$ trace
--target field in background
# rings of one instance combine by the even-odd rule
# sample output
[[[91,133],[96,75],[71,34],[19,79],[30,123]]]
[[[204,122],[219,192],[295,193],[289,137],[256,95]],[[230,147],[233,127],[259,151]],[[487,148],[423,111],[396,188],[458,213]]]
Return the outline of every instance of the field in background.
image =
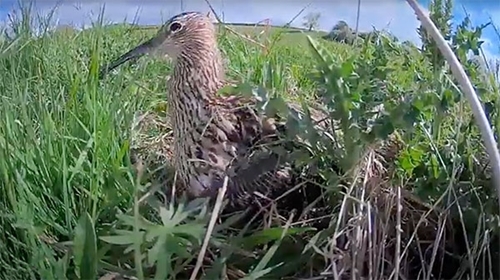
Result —
[[[223,26],[219,24],[219,30],[224,30],[230,33],[235,32],[240,36],[248,36],[252,38],[258,37],[260,41],[267,41],[271,39],[275,40],[278,36],[277,44],[290,45],[294,46],[298,45],[307,46],[307,36],[311,36],[315,38],[319,38],[328,34],[328,32],[320,31],[309,31],[299,28],[285,27],[265,25],[261,24],[257,25],[245,24],[224,24]],[[130,28],[131,32],[139,32],[145,35],[151,36],[155,34],[160,26],[153,25],[151,26],[141,26],[131,25]],[[69,32],[74,32],[71,27],[64,27],[59,29],[69,29]]]
[[[227,274],[233,279],[278,279],[285,276],[310,277],[333,271],[332,264],[341,265],[331,254],[336,241],[331,237],[342,231],[354,246],[341,254],[358,268],[360,256],[389,262],[385,268],[376,267],[372,275],[380,280],[388,272],[407,274],[415,267],[398,270],[393,267],[399,264],[416,265],[402,256],[422,257],[425,263],[433,257],[437,263],[442,256],[430,246],[426,252],[413,252],[404,246],[414,242],[404,237],[415,232],[429,244],[441,247],[440,238],[453,248],[447,229],[447,219],[453,220],[454,239],[467,239],[467,246],[455,246],[452,251],[458,257],[444,263],[444,273],[465,275],[470,267],[479,279],[492,279],[498,272],[490,264],[498,263],[498,207],[481,140],[467,105],[448,70],[443,67],[435,49],[422,54],[415,47],[397,43],[386,37],[353,45],[321,40],[322,34],[275,28],[234,27],[238,34],[221,29],[220,44],[228,63],[228,75],[236,80],[262,85],[288,99],[313,101],[345,125],[342,151],[334,150],[330,139],[319,140],[313,150],[325,167],[317,172],[328,179],[325,196],[334,204],[354,203],[348,210],[331,210],[331,224],[318,232],[300,225],[264,229],[245,237],[218,229],[210,246],[221,249],[206,261],[211,265],[203,269],[207,279],[217,279]],[[152,111],[161,114],[165,106],[165,77],[171,66],[157,59],[149,58],[124,66],[109,78],[102,81],[97,80],[98,67],[123,53],[155,33],[153,29],[143,30],[121,25],[86,30],[82,32],[60,31],[36,38],[21,23],[14,41],[0,42],[0,177],[1,195],[0,274],[6,279],[70,279],[94,277],[93,272],[114,271],[136,275],[168,275],[169,279],[184,279],[200,249],[210,213],[170,208],[159,211],[157,206],[139,204],[138,199],[145,193],[129,160],[132,121],[136,112]],[[362,191],[371,184],[352,182],[352,192],[347,195],[328,164],[344,162],[344,171],[354,167],[358,148],[366,149],[398,132],[402,146],[390,163],[393,169],[376,187],[393,195],[392,203],[382,202]],[[466,68],[487,107],[489,116],[497,132],[500,125],[498,110],[499,86],[493,73],[462,56]],[[425,234],[409,225],[412,220],[426,211],[439,213],[421,220],[427,226]],[[463,51],[475,46],[468,41],[478,37],[458,36],[454,48]],[[384,104],[385,113],[372,124],[368,110]],[[417,260],[417,267],[428,278],[434,271]],[[379,227],[370,233],[371,238],[359,238],[373,222]],[[321,45],[314,47],[309,45],[306,35],[313,35]],[[372,220],[364,205],[379,215]],[[408,216],[392,211],[399,205]],[[400,203],[411,196],[411,205]],[[342,114],[342,108],[349,108],[350,114]],[[140,216],[145,216],[153,222],[144,222]],[[402,227],[403,235],[392,230]],[[148,232],[147,242],[140,232]],[[156,263],[160,264],[156,270],[150,267]]]

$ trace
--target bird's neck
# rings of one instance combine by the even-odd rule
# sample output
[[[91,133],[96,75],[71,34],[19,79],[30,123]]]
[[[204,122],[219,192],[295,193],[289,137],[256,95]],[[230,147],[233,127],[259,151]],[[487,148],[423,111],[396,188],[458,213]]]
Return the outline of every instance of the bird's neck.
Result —
[[[224,71],[221,57],[217,50],[200,53],[190,53],[189,56],[180,55],[174,65],[174,70],[170,79],[168,100],[169,114],[173,122],[174,150],[174,164],[179,171],[181,180],[186,184],[190,184],[189,176],[192,172],[193,165],[185,163],[190,159],[198,156],[195,151],[196,144],[203,138],[203,132],[206,126],[211,122],[215,112],[214,108],[211,103],[224,81]]]
[[[176,125],[184,127],[184,132],[190,131],[196,128],[187,126],[199,126],[206,122],[208,123],[212,116],[213,110],[211,103],[218,91],[223,86],[224,80],[224,70],[222,58],[220,52],[216,49],[207,48],[201,50],[197,47],[198,51],[179,55],[175,64],[173,74],[170,82],[169,101],[172,105],[170,114],[174,115],[174,121]],[[179,138],[183,135],[177,135]]]
[[[197,95],[195,96],[189,96],[197,99],[200,101],[204,100],[209,101],[216,93],[219,88],[223,85],[225,78],[223,63],[220,51],[216,48],[205,46],[206,47],[196,46],[197,51],[185,50],[186,52],[179,55],[175,64],[174,69],[173,77],[178,80],[177,83],[183,83],[182,87],[183,89],[182,94],[187,95]],[[190,86],[192,90],[188,90]]]

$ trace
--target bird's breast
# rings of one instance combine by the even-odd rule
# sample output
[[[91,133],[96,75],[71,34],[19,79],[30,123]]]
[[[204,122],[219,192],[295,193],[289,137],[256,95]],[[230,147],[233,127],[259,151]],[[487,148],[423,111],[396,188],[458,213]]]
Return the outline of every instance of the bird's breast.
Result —
[[[173,122],[175,143],[174,144],[174,152],[176,169],[181,180],[186,184],[193,195],[197,195],[209,189],[218,188],[226,175],[229,167],[237,165],[239,160],[249,154],[262,131],[262,123],[260,118],[252,108],[239,104],[235,101],[225,102],[224,98],[217,99],[210,88],[204,87],[192,87],[187,83],[177,81],[171,85],[169,96],[171,107],[170,112]],[[203,97],[210,94],[210,98]]]

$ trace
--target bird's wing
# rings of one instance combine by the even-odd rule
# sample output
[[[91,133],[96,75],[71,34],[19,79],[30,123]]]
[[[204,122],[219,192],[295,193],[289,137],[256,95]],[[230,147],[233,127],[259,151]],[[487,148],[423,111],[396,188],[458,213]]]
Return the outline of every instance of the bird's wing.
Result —
[[[231,202],[244,205],[246,199],[256,192],[260,193],[264,196],[279,190],[285,190],[291,188],[295,172],[292,167],[291,155],[294,149],[293,140],[285,138],[282,131],[287,132],[284,123],[272,123],[273,118],[264,115],[255,108],[255,103],[249,98],[231,96],[226,98],[218,98],[216,106],[220,117],[219,121],[230,121],[237,133],[230,133],[229,140],[237,147],[238,155],[229,166],[225,173],[229,177],[228,186],[228,196]],[[213,180],[211,187],[201,195],[215,197],[219,188],[223,186],[224,178],[220,177]]]

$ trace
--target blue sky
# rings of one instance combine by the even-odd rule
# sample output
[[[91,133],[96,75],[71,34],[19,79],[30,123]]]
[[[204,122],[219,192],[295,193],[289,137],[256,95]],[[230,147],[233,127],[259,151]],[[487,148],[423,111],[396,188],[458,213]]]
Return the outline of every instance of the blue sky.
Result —
[[[91,1],[51,0],[37,0],[35,10],[41,14],[46,14],[58,4],[54,19],[60,24],[73,24],[78,26],[87,25],[97,18],[101,7],[105,4],[105,21],[110,22],[136,21],[140,24],[158,24],[179,12],[189,10],[208,12],[209,8],[204,0],[151,0],[147,1],[131,0],[95,0]],[[311,4],[303,14],[299,16],[292,25],[301,26],[302,16],[310,12],[321,12],[320,29],[329,30],[338,20],[344,20],[354,28],[356,20],[357,2],[353,0],[312,0],[308,1],[286,0],[263,1],[211,0],[211,4],[219,14],[224,16],[225,22],[241,22],[254,23],[268,18],[273,25],[280,25],[289,21],[306,5]],[[416,30],[419,24],[412,10],[404,0],[362,0],[359,26],[361,31],[371,30],[373,26],[378,29],[387,29],[402,40],[409,40],[418,43],[419,39]],[[465,16],[464,8],[470,14],[473,24],[478,25],[489,21],[490,16],[494,19],[496,26],[500,26],[500,0],[455,0],[454,9],[455,23],[459,23]],[[485,48],[490,58],[500,58],[500,40],[492,28],[488,27],[482,38],[486,41]],[[8,12],[17,4],[16,0],[0,0],[0,23],[5,22]],[[429,0],[418,0],[426,8]]]

